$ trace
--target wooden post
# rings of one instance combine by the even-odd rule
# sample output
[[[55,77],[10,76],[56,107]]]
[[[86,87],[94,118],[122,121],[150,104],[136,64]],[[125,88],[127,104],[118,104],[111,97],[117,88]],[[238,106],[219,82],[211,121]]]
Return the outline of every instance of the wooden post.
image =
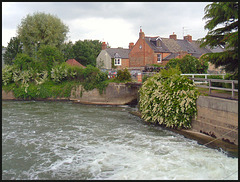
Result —
[[[234,81],[232,81],[232,98],[234,98]]]
[[[211,80],[209,80],[209,94],[211,94]]]

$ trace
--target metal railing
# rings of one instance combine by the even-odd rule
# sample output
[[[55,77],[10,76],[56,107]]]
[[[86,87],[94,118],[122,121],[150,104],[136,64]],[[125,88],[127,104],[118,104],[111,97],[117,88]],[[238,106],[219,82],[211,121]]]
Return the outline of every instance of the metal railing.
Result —
[[[208,76],[213,76],[211,75],[218,76],[222,76],[223,80],[225,78],[226,74],[182,74],[180,75],[192,76],[190,77],[195,78],[195,76],[204,76],[206,80],[207,78],[208,80]],[[194,83],[207,83],[207,81],[203,82],[195,82],[195,81],[194,79]]]
[[[213,79],[197,78],[193,78],[189,77],[189,79],[194,80],[203,81],[208,83],[208,85],[196,85],[197,87],[208,88],[209,90],[209,94],[211,94],[211,90],[218,90],[231,91],[232,93],[232,98],[234,98],[234,92],[238,92],[238,89],[235,89],[235,84],[238,84],[238,80],[229,80]],[[231,88],[216,87],[212,86],[213,81],[214,82],[219,83],[231,83]]]

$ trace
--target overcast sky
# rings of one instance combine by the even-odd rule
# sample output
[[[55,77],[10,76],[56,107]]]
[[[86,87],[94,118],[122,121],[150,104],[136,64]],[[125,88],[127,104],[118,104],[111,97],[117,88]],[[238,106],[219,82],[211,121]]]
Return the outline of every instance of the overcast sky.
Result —
[[[205,20],[202,19],[204,15],[204,9],[209,2],[2,2],[2,45],[6,47],[11,38],[12,37],[16,36],[16,30],[22,19],[26,17],[29,13],[31,15],[35,12],[42,12],[49,13],[56,16],[61,19],[63,23],[69,27],[68,40],[70,40],[74,43],[75,41],[88,39],[108,42],[111,47],[114,48],[120,47],[127,48],[130,41],[136,43],[141,25],[142,29],[146,36],[158,36],[168,38],[174,31],[177,36],[177,38],[182,39],[184,35],[191,34],[194,41],[195,40],[202,38],[208,33],[204,30]]]

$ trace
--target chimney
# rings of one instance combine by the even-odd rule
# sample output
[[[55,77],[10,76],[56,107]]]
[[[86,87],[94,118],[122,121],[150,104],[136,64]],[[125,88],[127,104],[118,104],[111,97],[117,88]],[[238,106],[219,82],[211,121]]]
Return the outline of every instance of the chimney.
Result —
[[[107,48],[107,44],[104,42],[102,42],[102,50],[105,50]]]
[[[140,27],[139,39],[144,39],[145,37],[144,31],[143,33],[141,28]]]
[[[131,42],[129,44],[129,49],[131,50],[133,48],[134,44],[135,43]]]
[[[177,35],[173,32],[173,34],[168,37],[171,39],[172,39],[176,40],[177,39]]]
[[[186,36],[184,36],[184,40],[188,40],[186,41],[192,42],[192,36],[190,36],[189,34]]]

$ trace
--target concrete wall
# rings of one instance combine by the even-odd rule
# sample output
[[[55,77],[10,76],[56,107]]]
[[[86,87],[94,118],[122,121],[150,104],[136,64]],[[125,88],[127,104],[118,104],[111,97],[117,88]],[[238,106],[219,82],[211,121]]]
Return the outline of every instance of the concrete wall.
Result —
[[[91,91],[85,91],[81,85],[78,86],[74,89],[72,89],[70,100],[81,103],[88,104],[93,104],[112,105],[123,105],[132,103],[137,101],[138,89],[138,88],[133,86],[127,85],[123,83],[109,83],[109,84],[106,89],[106,91],[101,94],[99,92],[96,88]]]
[[[192,130],[209,135],[210,136],[238,145],[238,101],[234,100],[223,99],[214,97],[206,96],[200,96],[197,101],[197,119],[192,121]]]

